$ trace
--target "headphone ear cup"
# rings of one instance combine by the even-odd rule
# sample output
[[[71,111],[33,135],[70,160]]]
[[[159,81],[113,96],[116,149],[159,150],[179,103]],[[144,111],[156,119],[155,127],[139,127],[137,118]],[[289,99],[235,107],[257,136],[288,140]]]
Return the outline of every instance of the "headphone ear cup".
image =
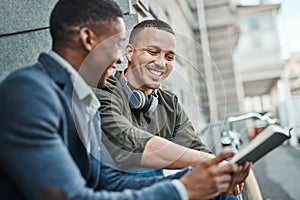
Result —
[[[129,106],[133,109],[140,110],[145,113],[151,114],[156,108],[158,104],[158,97],[156,93],[156,91],[152,94],[148,96],[147,96],[145,92],[140,90],[130,90],[132,89],[128,86],[128,82],[126,78],[124,76],[124,78],[120,80],[122,87],[128,98],[129,102]]]
[[[136,109],[142,109],[145,105],[147,96],[146,95],[143,91],[137,90],[133,90],[132,93],[129,98],[129,103],[131,108]]]
[[[145,112],[150,115],[154,112],[158,105],[158,97],[155,95],[151,95],[151,98],[149,102],[149,104],[151,105],[147,106],[147,110]]]

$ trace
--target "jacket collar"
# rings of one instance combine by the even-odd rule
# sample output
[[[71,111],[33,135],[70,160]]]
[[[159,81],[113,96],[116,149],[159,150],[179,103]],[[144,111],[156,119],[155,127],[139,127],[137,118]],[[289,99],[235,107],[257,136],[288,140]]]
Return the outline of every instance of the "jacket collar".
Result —
[[[46,53],[42,53],[39,57],[38,60],[44,67],[51,79],[55,81],[56,83],[62,87],[63,87],[67,84],[73,85],[71,83],[71,81],[70,76],[66,69],[63,68],[57,61],[47,54]]]
[[[72,95],[72,92],[76,92],[77,95],[79,99],[83,101],[86,106],[87,111],[90,115],[94,115],[97,111],[100,106],[100,103],[91,88],[86,84],[82,78],[78,76],[77,78],[71,70],[67,70],[66,67],[63,67],[62,64],[50,55],[46,54],[47,53],[42,53],[38,59],[40,63],[44,66],[49,75],[56,83],[61,89],[68,93],[68,95]],[[74,79],[72,82],[72,74]],[[76,88],[73,88],[74,83]]]

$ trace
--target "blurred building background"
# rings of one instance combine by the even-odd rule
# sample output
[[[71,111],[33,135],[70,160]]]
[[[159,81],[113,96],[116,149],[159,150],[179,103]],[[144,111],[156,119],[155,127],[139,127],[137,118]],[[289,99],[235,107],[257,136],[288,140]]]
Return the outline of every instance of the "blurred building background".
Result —
[[[240,75],[241,93],[243,101],[241,107],[243,112],[249,112],[254,110],[260,112],[268,110],[276,111],[276,108],[272,108],[271,99],[269,95],[277,80],[280,79],[283,71],[283,59],[281,55],[281,50],[279,42],[279,37],[277,27],[277,20],[279,5],[260,4],[258,5],[238,5],[237,8],[238,23],[240,32],[240,38],[234,55],[235,59],[235,65],[238,71],[236,72]]]
[[[172,74],[162,86],[173,90],[178,96],[189,117],[199,133],[207,124],[226,119],[226,117],[253,111],[261,112],[270,111],[281,120],[283,125],[291,124],[296,126],[293,146],[297,145],[296,136],[300,130],[300,120],[296,117],[300,106],[300,92],[299,55],[293,55],[287,62],[282,58],[277,25],[277,19],[281,4],[271,4],[265,0],[256,1],[252,4],[245,4],[245,0],[117,0],[123,12],[128,32],[137,23],[145,19],[156,18],[167,21],[175,29],[177,40],[177,55],[175,67]],[[48,51],[51,47],[51,40],[49,32],[49,18],[51,10],[57,0],[30,0],[26,1],[17,0],[0,2],[0,21],[2,25],[0,32],[0,44],[1,48],[0,61],[0,81],[12,71],[21,67],[35,62],[39,53],[43,51]]]

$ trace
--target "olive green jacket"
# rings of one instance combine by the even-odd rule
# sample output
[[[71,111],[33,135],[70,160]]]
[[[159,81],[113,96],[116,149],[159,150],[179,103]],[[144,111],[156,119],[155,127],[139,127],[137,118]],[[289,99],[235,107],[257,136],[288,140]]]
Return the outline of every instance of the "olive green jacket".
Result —
[[[109,150],[117,164],[121,167],[137,166],[140,162],[141,156],[146,144],[154,135],[162,137],[180,145],[193,149],[211,153],[211,152],[201,141],[199,137],[196,133],[188,117],[178,101],[177,97],[173,92],[163,89],[157,89],[158,99],[159,103],[155,111],[150,116],[138,110],[134,110],[130,108],[127,96],[123,90],[120,81],[115,77],[111,76],[107,81],[106,87],[102,89],[95,89],[96,95],[100,101],[101,105],[100,110],[101,120],[101,124],[104,134],[103,141]]]

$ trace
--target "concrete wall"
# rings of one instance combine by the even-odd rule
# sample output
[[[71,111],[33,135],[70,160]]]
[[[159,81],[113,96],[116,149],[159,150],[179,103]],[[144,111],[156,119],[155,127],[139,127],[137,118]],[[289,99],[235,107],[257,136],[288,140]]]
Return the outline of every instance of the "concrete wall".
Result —
[[[51,41],[50,35],[48,30],[49,24],[49,18],[51,10],[57,0],[42,1],[44,0],[27,1],[17,0],[13,1],[3,0],[0,5],[0,22],[1,26],[0,33],[0,44],[1,48],[0,59],[0,81],[12,71],[35,62],[39,53],[50,49]]]

